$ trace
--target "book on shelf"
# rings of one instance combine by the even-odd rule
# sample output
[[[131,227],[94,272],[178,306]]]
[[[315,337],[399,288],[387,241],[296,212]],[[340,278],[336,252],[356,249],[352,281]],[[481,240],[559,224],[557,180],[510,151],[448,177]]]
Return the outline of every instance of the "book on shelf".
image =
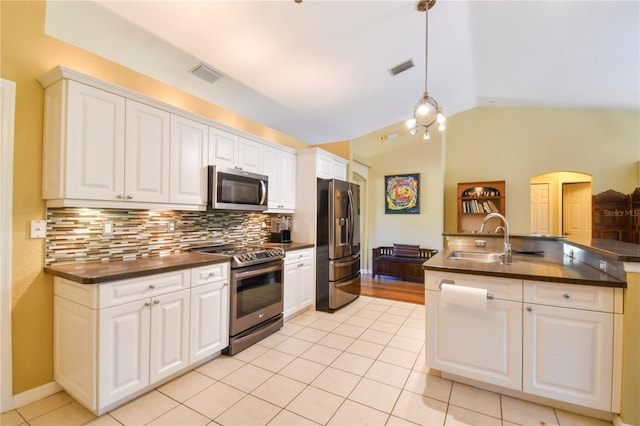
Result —
[[[491,213],[495,212],[499,213],[501,211],[492,200],[479,201],[474,199],[475,200],[462,201],[462,207],[463,213]]]

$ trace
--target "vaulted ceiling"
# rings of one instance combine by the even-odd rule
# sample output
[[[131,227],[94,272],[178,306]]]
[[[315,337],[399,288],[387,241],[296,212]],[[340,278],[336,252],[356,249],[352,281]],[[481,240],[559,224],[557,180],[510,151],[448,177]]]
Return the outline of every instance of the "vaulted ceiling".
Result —
[[[329,1],[325,0],[239,1],[47,1],[47,33],[312,144],[350,139],[409,118],[415,104],[425,89],[425,13],[416,11],[416,1]],[[640,109],[640,1],[466,1],[440,0],[429,12],[428,89],[449,116],[479,106]],[[217,82],[208,83],[188,72],[201,61],[223,75]],[[410,59],[416,66],[393,77],[388,69]]]

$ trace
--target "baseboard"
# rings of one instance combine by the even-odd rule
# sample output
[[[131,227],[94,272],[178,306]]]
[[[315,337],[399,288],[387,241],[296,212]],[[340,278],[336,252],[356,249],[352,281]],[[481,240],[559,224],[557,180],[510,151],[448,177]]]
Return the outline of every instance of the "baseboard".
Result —
[[[618,414],[614,414],[612,421],[613,426],[632,426],[632,425],[624,423]]]
[[[54,394],[64,389],[60,386],[57,382],[53,381],[48,383],[13,396],[13,408],[15,409],[36,401]]]

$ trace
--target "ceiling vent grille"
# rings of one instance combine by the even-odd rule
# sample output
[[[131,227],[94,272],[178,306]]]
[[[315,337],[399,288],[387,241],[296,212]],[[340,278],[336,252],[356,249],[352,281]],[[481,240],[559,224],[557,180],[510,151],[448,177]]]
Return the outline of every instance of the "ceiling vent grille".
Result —
[[[204,64],[200,63],[193,68],[189,71],[196,76],[212,84],[224,76],[223,75]]]
[[[414,67],[414,62],[410,59],[406,61],[397,65],[389,70],[390,73],[394,76],[395,76],[413,67]]]

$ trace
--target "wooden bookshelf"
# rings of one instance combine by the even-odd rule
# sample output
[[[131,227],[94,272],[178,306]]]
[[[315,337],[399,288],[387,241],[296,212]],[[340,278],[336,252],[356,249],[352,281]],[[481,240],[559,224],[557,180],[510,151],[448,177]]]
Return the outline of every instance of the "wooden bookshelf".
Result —
[[[457,199],[458,221],[458,232],[463,233],[479,232],[482,220],[488,213],[496,212],[505,215],[505,181],[483,181],[481,182],[466,182],[458,183]],[[502,225],[501,221],[497,218],[492,218],[487,223],[486,232],[493,232],[497,226]]]

